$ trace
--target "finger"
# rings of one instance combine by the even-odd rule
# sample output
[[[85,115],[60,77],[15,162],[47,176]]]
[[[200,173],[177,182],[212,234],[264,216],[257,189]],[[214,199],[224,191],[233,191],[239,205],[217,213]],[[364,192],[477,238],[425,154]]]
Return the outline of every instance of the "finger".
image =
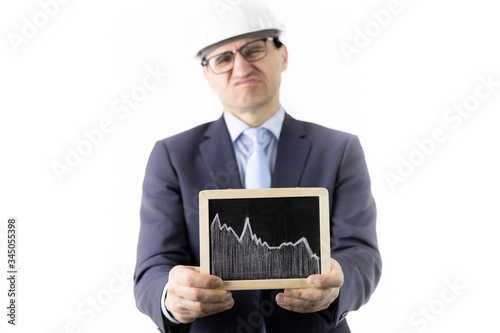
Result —
[[[338,288],[343,285],[344,277],[340,264],[335,260],[331,258],[331,271],[327,274],[318,274],[310,275],[307,280],[309,284],[313,285],[314,287],[321,288]]]
[[[307,282],[308,280],[308,283],[317,288],[323,289],[332,288],[340,288],[343,284],[343,275],[335,274],[315,274],[317,275],[312,275],[308,277]]]
[[[309,300],[301,298],[287,297],[284,293],[276,295],[276,301],[279,306],[285,309],[292,311],[303,313],[316,312],[327,308],[338,296],[338,289],[332,289],[332,292],[322,299],[317,301],[313,300]]]
[[[234,305],[234,301],[231,297],[230,300],[226,302],[220,303],[211,303],[192,301],[187,300],[179,304],[183,310],[188,310],[197,313],[202,316],[206,316],[209,315],[230,309]]]
[[[300,299],[298,299],[291,297],[286,297],[283,293],[279,293],[276,297],[276,301],[279,306],[287,310],[302,313],[315,312],[318,304],[316,301],[312,301]]]
[[[178,283],[189,287],[202,288],[207,289],[220,288],[222,285],[222,280],[218,277],[211,275],[204,274],[200,273],[198,267],[186,266],[176,266],[170,271],[169,276],[169,281],[173,280]]]
[[[167,294],[169,293],[178,297],[186,300],[198,302],[213,303],[223,303],[228,301],[232,299],[232,295],[230,291],[221,290],[217,289],[208,289],[188,287],[184,285],[171,283],[169,282],[167,289]]]
[[[183,296],[172,290],[171,292],[167,292],[166,307],[178,320],[184,323],[188,323],[198,318],[206,316],[232,308],[234,304],[231,293],[219,290],[207,290],[199,289],[203,292],[196,293],[192,293],[192,291],[181,291],[180,294],[194,295],[193,297],[199,300],[193,300],[182,297]],[[180,285],[181,286],[178,288],[193,289]]]
[[[234,305],[234,301],[229,302],[227,305],[214,306],[213,304],[209,303],[199,303],[187,301],[182,302],[176,302],[173,306],[169,311],[174,315],[176,319],[183,323],[189,323],[193,321],[198,318],[208,316],[230,309]]]
[[[224,311],[225,310],[218,311],[214,310],[213,312],[207,311],[208,312],[200,311],[195,311],[189,310],[184,307],[180,305],[176,305],[174,309],[170,310],[169,311],[174,315],[176,319],[182,323],[186,324],[190,323],[199,318],[205,317],[208,316]]]
[[[283,294],[287,297],[311,301],[321,301],[331,296],[334,292],[333,288],[322,289],[316,288],[308,288],[304,289],[285,289]]]

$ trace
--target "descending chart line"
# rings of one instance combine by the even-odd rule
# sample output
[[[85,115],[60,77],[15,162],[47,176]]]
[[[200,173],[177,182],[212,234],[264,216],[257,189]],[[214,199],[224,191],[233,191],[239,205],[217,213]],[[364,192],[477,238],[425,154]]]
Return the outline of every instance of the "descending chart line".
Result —
[[[305,278],[310,275],[320,273],[318,256],[312,251],[305,236],[294,242],[284,242],[277,246],[271,246],[251,230],[250,218],[246,218],[243,230],[239,236],[232,228],[221,222],[217,213],[210,226],[211,254],[211,272],[225,280],[270,279],[299,278]]]

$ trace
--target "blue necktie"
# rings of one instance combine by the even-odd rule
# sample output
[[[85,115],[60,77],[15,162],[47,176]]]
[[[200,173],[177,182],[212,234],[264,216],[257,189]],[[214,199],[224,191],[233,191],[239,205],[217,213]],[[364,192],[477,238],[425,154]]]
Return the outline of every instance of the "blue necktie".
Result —
[[[248,137],[252,142],[252,146],[249,150],[250,154],[247,159],[247,162],[245,178],[245,188],[249,189],[264,188],[269,188],[271,185],[271,174],[268,160],[264,149],[271,139],[271,135],[267,129],[263,128],[249,128],[244,131],[244,135]]]

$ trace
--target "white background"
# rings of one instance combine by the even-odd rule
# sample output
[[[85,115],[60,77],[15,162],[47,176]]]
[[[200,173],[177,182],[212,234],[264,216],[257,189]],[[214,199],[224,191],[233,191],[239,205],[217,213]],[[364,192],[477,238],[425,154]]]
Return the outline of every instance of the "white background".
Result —
[[[141,187],[147,159],[155,141],[221,116],[221,106],[202,75],[201,65],[190,57],[198,47],[193,37],[195,1],[147,0],[67,1],[44,23],[40,1],[4,1],[0,6],[0,111],[0,197],[0,238],[2,271],[6,272],[6,218],[17,216],[19,241],[18,326],[6,325],[7,286],[5,277],[0,284],[1,330],[11,332],[157,332],[154,323],[136,309],[132,291],[132,279],[139,226]],[[500,85],[454,128],[442,118],[448,109],[474,95],[480,76],[500,82],[499,7],[491,0],[458,1],[400,0],[399,10],[385,27],[370,32],[369,42],[349,58],[341,51],[342,42],[354,45],[357,31],[376,27],[372,13],[388,8],[390,1],[294,1],[274,0],[268,2],[288,30],[283,39],[289,49],[289,68],[283,75],[282,104],[293,117],[359,135],[364,148],[378,207],[378,235],[384,265],[382,280],[369,303],[347,317],[353,332],[491,332],[497,327],[499,290],[497,281],[499,204],[499,133]],[[53,168],[53,162],[65,163],[68,147],[74,149],[86,138],[82,133],[96,128],[103,119],[110,119],[114,126],[81,162],[59,180]],[[139,86],[148,74],[147,68],[169,72],[160,85],[122,119],[113,110],[113,103]],[[398,173],[400,158],[411,158],[420,163],[392,188],[386,179],[387,172]],[[436,128],[442,129],[447,138],[422,158],[415,141],[429,139]],[[40,20],[38,31],[16,47],[11,41],[13,35],[22,36],[23,26],[35,16]],[[418,314],[430,307],[428,318]],[[449,290],[449,284],[459,284],[459,289]]]

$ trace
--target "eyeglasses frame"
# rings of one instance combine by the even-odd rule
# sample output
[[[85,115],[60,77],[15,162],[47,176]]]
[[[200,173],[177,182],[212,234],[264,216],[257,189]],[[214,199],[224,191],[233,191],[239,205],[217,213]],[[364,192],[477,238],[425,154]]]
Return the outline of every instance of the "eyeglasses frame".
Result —
[[[236,53],[239,52],[242,57],[248,62],[255,62],[264,59],[267,55],[268,54],[267,43],[265,44],[266,46],[266,55],[263,57],[259,59],[255,60],[247,60],[247,58],[241,53],[241,49],[252,43],[259,41],[263,41],[266,42],[272,39],[275,45],[278,49],[283,45],[281,41],[280,41],[278,37],[265,37],[267,38],[258,39],[245,44],[238,49],[233,51],[227,51],[213,56],[208,59],[204,58],[202,60],[201,65],[204,67],[208,67],[215,74],[222,74],[226,73],[230,71],[234,68],[234,58]],[[212,68],[209,65],[209,61],[214,58],[227,53],[231,53],[233,57],[233,67],[230,69],[226,71],[218,73],[214,72]]]

